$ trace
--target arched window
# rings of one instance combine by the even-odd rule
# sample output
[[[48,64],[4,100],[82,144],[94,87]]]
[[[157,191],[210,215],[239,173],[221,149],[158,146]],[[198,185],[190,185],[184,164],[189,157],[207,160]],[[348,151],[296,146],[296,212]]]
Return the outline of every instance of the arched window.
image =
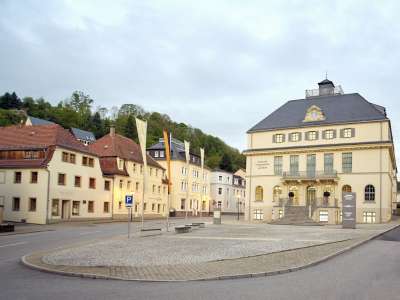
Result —
[[[375,189],[373,185],[367,185],[365,188],[365,201],[374,201],[375,199]]]
[[[261,186],[257,186],[255,192],[255,201],[263,201],[263,188]]]
[[[342,192],[352,192],[352,189],[350,185],[343,185],[342,190]]]
[[[273,201],[279,201],[280,198],[282,193],[282,188],[279,186],[275,186],[273,189]]]

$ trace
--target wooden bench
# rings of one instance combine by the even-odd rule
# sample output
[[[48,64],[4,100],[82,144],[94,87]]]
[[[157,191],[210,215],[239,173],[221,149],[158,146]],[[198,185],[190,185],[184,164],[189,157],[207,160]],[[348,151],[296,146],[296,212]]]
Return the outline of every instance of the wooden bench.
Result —
[[[184,225],[182,226],[176,226],[175,228],[175,232],[178,233],[186,233],[191,232],[192,228],[191,226]]]
[[[199,228],[205,228],[205,223],[203,222],[196,222],[194,223],[191,224],[201,227]]]
[[[145,229],[141,229],[140,232],[140,236],[144,237],[149,236],[161,235],[162,233],[162,229],[160,228],[147,228]]]

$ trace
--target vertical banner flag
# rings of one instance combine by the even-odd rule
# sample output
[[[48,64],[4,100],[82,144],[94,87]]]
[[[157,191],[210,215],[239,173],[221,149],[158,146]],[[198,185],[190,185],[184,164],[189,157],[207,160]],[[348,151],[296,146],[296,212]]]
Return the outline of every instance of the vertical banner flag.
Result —
[[[147,160],[146,147],[147,125],[147,121],[139,120],[141,119],[136,118],[136,124],[138,135],[141,150],[143,161],[144,168],[143,173],[143,193],[142,198],[141,213],[141,217],[142,229],[144,225],[144,210],[145,196],[146,186],[147,175],[146,177],[147,171]]]
[[[201,196],[202,194],[200,206],[201,207],[200,211],[200,215],[202,218],[203,203],[205,196],[205,192],[204,188],[205,184],[204,167],[204,148],[200,148],[201,163],[202,179]]]
[[[185,140],[184,142],[185,152],[186,159],[186,163],[189,164],[190,160],[190,142],[189,142]]]
[[[201,162],[201,168],[203,171],[204,165],[204,148],[200,148]]]

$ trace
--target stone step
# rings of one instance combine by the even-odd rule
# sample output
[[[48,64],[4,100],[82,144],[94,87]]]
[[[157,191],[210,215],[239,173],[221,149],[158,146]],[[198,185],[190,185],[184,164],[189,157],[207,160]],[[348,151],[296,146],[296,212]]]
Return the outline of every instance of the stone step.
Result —
[[[275,220],[270,223],[270,224],[281,225],[295,225],[314,226],[318,226],[322,225],[309,218],[309,211],[308,207],[302,206],[288,206],[286,207],[285,208],[285,212],[284,216],[280,219]]]

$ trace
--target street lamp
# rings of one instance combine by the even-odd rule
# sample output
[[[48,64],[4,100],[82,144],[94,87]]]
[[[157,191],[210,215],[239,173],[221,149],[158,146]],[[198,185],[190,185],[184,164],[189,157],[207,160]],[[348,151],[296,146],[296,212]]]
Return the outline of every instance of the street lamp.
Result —
[[[239,195],[237,198],[237,208],[238,206],[237,215],[237,220],[240,220],[240,207],[241,203]]]

